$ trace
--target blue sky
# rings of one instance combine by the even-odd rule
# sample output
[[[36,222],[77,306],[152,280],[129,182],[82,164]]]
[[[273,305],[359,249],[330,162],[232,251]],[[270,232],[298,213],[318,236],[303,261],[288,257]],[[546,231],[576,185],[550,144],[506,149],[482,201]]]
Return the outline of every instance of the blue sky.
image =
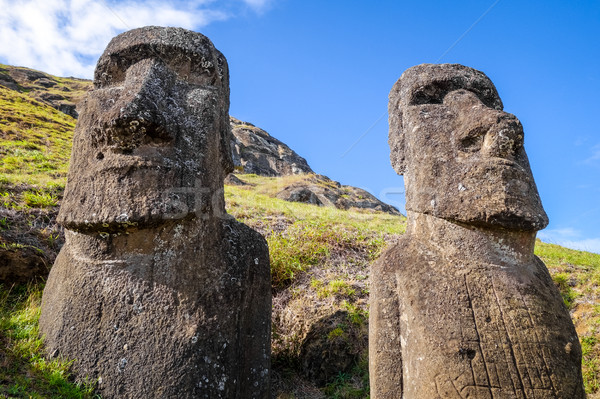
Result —
[[[600,101],[600,1],[586,1],[415,1],[267,0],[190,1],[0,0],[0,62],[31,67],[62,76],[90,77],[95,61],[113,35],[128,29],[149,24],[186,27],[206,34],[228,58],[231,76],[231,114],[262,127],[306,158],[315,171],[343,183],[365,188],[382,199],[403,208],[403,181],[390,167],[387,140],[387,98],[390,88],[406,68],[425,62],[460,63],[484,71],[496,85],[507,111],[515,114],[524,124],[526,147],[540,193],[551,223],[539,236],[546,241],[600,253],[600,130],[598,122]]]

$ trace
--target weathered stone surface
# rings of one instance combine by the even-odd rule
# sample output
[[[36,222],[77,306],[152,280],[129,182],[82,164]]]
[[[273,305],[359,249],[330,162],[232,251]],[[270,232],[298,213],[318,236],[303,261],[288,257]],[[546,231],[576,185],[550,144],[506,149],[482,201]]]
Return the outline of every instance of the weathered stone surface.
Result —
[[[581,370],[581,349],[569,314],[545,266],[533,253],[536,231],[546,226],[547,222],[523,147],[523,132],[520,122],[513,116],[502,111],[502,104],[492,83],[483,73],[460,65],[436,65],[426,64],[411,68],[404,73],[390,93],[390,141],[392,164],[405,177],[408,218],[407,232],[397,245],[388,249],[371,268],[370,360],[371,398],[429,399],[434,398],[545,398],[576,399],[584,397]]]
[[[7,69],[0,67],[0,85],[4,86],[12,90],[16,90],[20,89],[18,84],[13,77],[9,74]]]
[[[271,136],[265,131],[247,122],[243,122],[235,118],[231,117],[231,123],[233,135],[231,145],[233,152],[233,160],[235,168],[246,173],[250,173],[267,176],[278,176],[310,173],[314,173],[307,163],[305,159],[292,150],[284,143]]]
[[[51,271],[43,296],[40,326],[48,354],[74,359],[77,376],[99,379],[99,392],[106,398],[269,398],[271,293],[268,249],[265,240],[256,232],[232,219],[224,212],[223,177],[232,170],[229,119],[229,88],[227,62],[204,35],[178,28],[146,27],[123,33],[112,40],[97,64],[94,86],[80,106],[80,116],[75,134],[67,186],[58,219],[66,228],[66,241]]]

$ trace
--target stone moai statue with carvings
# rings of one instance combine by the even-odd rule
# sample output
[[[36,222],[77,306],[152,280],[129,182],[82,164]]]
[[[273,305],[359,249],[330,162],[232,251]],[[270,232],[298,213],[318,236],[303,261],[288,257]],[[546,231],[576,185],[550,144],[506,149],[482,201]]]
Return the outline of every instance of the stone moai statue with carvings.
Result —
[[[503,111],[503,105],[493,84],[483,72],[457,64],[424,64],[408,69],[392,88],[389,105],[391,161],[396,171],[404,176],[406,188],[407,231],[398,244],[388,249],[372,267],[369,349],[371,399],[532,399],[537,398],[584,399],[581,367],[581,348],[568,311],[545,266],[533,253],[536,233],[548,224],[523,146],[523,128],[517,117]]]
[[[179,28],[144,27],[115,36],[97,63],[93,88],[79,106],[80,116],[75,133],[67,186],[58,219],[66,231],[66,242],[53,266],[43,295],[40,329],[49,355],[75,360],[74,369],[78,377],[97,381],[100,394],[105,398],[269,398],[271,301],[268,247],[261,235],[226,214],[223,187],[224,177],[233,169],[230,146],[229,101],[229,79],[226,59],[204,35]]]

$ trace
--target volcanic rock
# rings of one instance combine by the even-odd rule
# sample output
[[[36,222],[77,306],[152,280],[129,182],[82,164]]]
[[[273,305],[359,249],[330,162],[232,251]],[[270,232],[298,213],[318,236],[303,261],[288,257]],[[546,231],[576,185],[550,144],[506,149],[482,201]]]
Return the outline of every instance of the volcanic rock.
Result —
[[[307,163],[305,159],[292,150],[284,143],[271,136],[265,131],[248,122],[243,122],[235,118],[231,117],[230,121],[232,126],[233,138],[231,145],[233,153],[233,159],[234,165],[237,171],[245,173],[251,173],[266,176],[279,176],[297,174],[314,173]]]
[[[277,198],[293,202],[300,202],[322,206],[330,206],[345,210],[353,208],[366,209],[400,215],[400,213],[396,208],[381,201],[365,190],[351,186],[343,185],[322,175],[316,175],[310,174],[286,186],[279,191],[276,196]]]

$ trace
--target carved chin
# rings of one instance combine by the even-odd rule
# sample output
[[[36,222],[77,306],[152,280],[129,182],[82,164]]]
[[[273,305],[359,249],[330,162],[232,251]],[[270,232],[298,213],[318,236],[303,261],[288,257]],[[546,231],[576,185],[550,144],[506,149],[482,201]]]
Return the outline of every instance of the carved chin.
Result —
[[[439,175],[428,179],[426,184],[422,184],[414,190],[407,184],[407,210],[428,214],[451,221],[484,227],[498,227],[511,230],[536,231],[544,228],[549,223],[543,208],[533,178],[530,172],[517,164],[503,161],[503,162],[474,163],[466,167],[462,165],[451,165]]]
[[[109,232],[134,227],[142,227],[160,224],[167,220],[187,217],[194,209],[193,187],[174,187],[174,183],[182,181],[181,177],[163,167],[132,167],[100,168],[89,173],[80,173],[69,182],[57,221],[69,229],[81,231]]]
[[[512,230],[541,230],[548,224],[547,216],[542,206],[539,195],[530,171],[525,169],[518,165],[501,162],[476,165],[463,174],[463,178],[456,182],[454,187],[447,187],[456,194],[449,198],[447,207],[439,206],[439,216],[468,224],[484,226],[494,226]]]

